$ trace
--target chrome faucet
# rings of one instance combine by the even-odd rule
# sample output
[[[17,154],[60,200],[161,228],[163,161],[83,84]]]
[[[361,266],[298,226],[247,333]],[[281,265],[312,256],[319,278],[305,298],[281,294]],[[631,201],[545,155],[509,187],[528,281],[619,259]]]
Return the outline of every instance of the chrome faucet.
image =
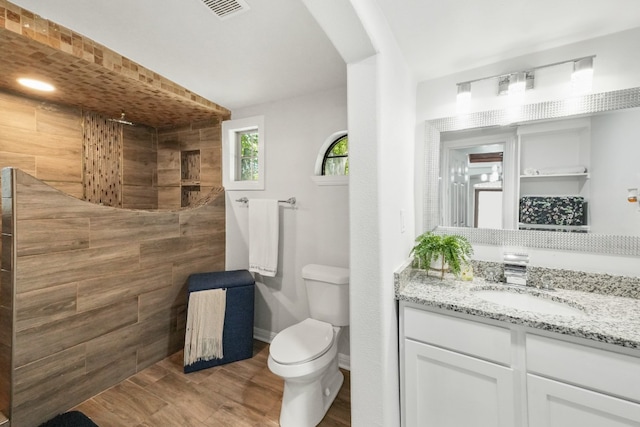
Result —
[[[509,284],[526,287],[527,285],[527,265],[529,261],[528,254],[516,253],[504,253],[504,276],[507,284]]]

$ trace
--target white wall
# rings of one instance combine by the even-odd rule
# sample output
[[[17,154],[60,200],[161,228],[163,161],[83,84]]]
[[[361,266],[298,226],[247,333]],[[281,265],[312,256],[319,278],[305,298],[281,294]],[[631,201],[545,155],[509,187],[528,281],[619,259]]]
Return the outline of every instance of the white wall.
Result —
[[[255,313],[255,327],[259,338],[270,339],[279,331],[308,317],[309,311],[301,270],[305,264],[313,263],[349,267],[349,215],[348,186],[317,186],[311,178],[318,153],[326,138],[335,132],[347,129],[347,101],[346,87],[330,91],[234,110],[231,118],[237,119],[258,115],[264,115],[266,159],[265,191],[228,191],[226,213],[226,269],[248,269],[248,208],[234,200],[244,196],[250,198],[276,198],[282,200],[292,197],[297,197],[297,209],[291,209],[284,203],[280,209],[280,249],[277,275],[273,279],[256,275],[257,287]],[[349,355],[349,334],[346,330],[339,347],[339,352],[344,356]]]
[[[352,209],[351,221],[352,263],[353,278],[352,295],[356,301],[352,306],[352,421],[354,426],[394,426],[399,424],[399,394],[397,316],[393,284],[393,272],[407,257],[414,237],[412,171],[413,140],[415,97],[415,87],[405,63],[382,15],[373,2],[352,2],[378,53],[365,61],[349,65],[348,72],[349,93],[349,129],[355,139],[353,147],[353,179],[350,198]],[[401,231],[401,211],[403,212],[405,230]]]
[[[397,314],[393,283],[393,272],[406,258],[412,245],[414,236],[412,160],[415,136],[415,86],[407,66],[376,2],[368,0],[304,0],[307,5],[347,63],[349,132],[350,136],[351,278],[351,406],[353,426],[396,426],[400,424],[399,398]],[[332,17],[352,17],[353,22],[336,26]],[[404,213],[404,233],[401,229],[401,212]]]

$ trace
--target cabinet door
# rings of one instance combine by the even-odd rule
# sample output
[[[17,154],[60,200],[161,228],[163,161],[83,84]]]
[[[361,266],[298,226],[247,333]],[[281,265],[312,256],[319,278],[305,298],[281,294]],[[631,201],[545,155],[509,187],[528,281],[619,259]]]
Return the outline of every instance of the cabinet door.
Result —
[[[640,405],[599,393],[529,374],[527,380],[529,427],[640,427]]]
[[[514,413],[514,382],[512,369],[478,359],[410,340],[405,340],[405,380],[404,384],[405,408],[405,427],[460,427],[464,426],[485,427],[513,427],[517,425]]]

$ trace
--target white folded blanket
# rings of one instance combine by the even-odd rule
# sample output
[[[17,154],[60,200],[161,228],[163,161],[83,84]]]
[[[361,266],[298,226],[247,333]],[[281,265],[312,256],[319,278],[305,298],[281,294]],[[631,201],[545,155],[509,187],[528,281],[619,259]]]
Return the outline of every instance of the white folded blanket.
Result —
[[[538,169],[538,174],[542,175],[563,174],[575,174],[584,173],[588,170],[585,166],[581,165],[572,165],[570,166],[550,167]]]
[[[223,358],[223,335],[226,306],[226,289],[219,288],[189,293],[189,298],[184,353],[184,362],[185,366],[201,361],[206,361]]]

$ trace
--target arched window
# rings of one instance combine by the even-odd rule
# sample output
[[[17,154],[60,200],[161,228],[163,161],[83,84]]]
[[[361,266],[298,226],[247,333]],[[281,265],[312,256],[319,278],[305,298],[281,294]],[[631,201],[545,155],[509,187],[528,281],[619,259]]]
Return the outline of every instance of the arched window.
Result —
[[[349,175],[348,142],[348,136],[345,132],[335,139],[329,146],[325,152],[323,157],[321,173],[323,175]]]

